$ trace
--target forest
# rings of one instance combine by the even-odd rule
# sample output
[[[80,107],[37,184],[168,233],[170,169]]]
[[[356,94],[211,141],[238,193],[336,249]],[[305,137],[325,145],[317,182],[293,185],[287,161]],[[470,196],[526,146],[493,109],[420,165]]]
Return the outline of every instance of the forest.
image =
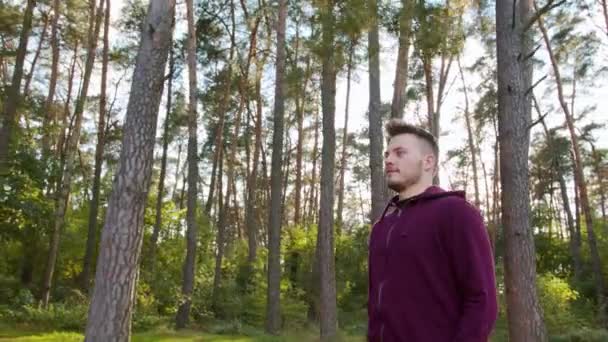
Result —
[[[443,189],[466,190],[468,201],[482,212],[495,258],[499,313],[491,342],[608,341],[608,127],[608,0],[179,0],[0,0],[0,341],[364,341],[367,332],[368,244],[372,223],[379,218],[391,194],[385,183],[383,155],[387,142],[384,124],[393,117],[424,128],[437,137],[440,151],[438,183]]]

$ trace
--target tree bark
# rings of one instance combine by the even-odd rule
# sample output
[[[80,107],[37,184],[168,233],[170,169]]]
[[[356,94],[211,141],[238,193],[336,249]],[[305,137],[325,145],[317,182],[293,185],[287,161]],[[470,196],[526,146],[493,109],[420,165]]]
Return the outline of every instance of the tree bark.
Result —
[[[188,148],[187,152],[188,166],[188,176],[187,211],[186,215],[187,227],[187,231],[186,235],[187,241],[186,255],[183,267],[183,278],[181,299],[176,316],[176,328],[181,329],[185,328],[188,322],[192,300],[192,295],[194,288],[198,228],[197,219],[198,168],[197,117],[197,102],[196,49],[196,30],[194,18],[194,11],[193,0],[187,0],[187,23],[188,29],[187,54],[189,89],[188,124]]]
[[[273,142],[271,180],[271,195],[269,216],[268,253],[268,279],[266,325],[266,332],[273,334],[278,334],[281,327],[280,302],[280,288],[281,270],[280,259],[281,225],[282,220],[281,209],[282,154],[283,150],[284,120],[286,88],[285,68],[286,56],[285,42],[287,10],[287,0],[279,0],[279,10],[277,26],[277,50],[275,82],[275,92],[273,118]]]
[[[150,184],[153,162],[157,118],[164,81],[164,73],[158,70],[165,70],[168,52],[170,48],[175,5],[173,0],[151,0],[146,21],[141,36],[141,41],[136,63],[124,127],[123,141],[119,167],[115,176],[113,190],[109,200],[105,223],[103,229],[93,294],[89,310],[85,337],[85,341],[129,341],[134,294],[136,286],[135,281],[143,236],[143,223],[145,206]]]
[[[372,211],[370,221],[378,220],[385,204],[386,194],[383,166],[383,159],[382,155],[383,147],[382,120],[380,110],[381,103],[380,84],[380,68],[379,61],[380,53],[378,19],[378,9],[377,0],[368,0],[370,19],[370,28],[368,36],[369,74],[369,128],[370,150],[371,188]]]
[[[97,42],[99,35],[103,10],[105,2],[104,0],[100,0],[99,9],[95,12],[95,0],[90,0],[90,12],[87,55],[81,90],[75,105],[74,115],[74,124],[70,134],[66,140],[65,153],[65,162],[62,168],[63,177],[58,183],[57,201],[55,211],[55,221],[51,238],[45,273],[43,278],[42,295],[42,303],[43,307],[47,308],[50,298],[50,294],[56,261],[59,250],[59,244],[61,235],[65,222],[65,217],[70,195],[72,179],[73,174],[76,172],[76,160],[85,105],[87,98],[88,89],[95,59]]]
[[[478,179],[477,154],[476,147],[477,145],[474,138],[472,125],[470,116],[469,107],[469,102],[467,86],[464,77],[464,75],[460,61],[459,57],[457,61],[458,65],[461,79],[463,85],[463,89],[465,100],[465,108],[464,113],[465,121],[467,129],[468,143],[469,150],[471,154],[471,161],[472,163],[473,177],[475,205],[477,208],[481,208],[481,204],[480,197]]]
[[[337,336],[337,313],[335,267],[334,244],[334,184],[336,144],[335,139],[335,108],[336,76],[334,46],[335,35],[333,7],[335,2],[329,0],[321,9],[323,55],[322,56],[322,90],[323,126],[323,139],[322,152],[320,209],[317,242],[319,260],[320,290],[320,331],[321,341],[333,341]]]
[[[391,107],[391,118],[403,118],[403,111],[407,100],[406,95],[408,73],[410,40],[412,32],[411,28],[412,22],[413,1],[409,0],[401,0],[402,7],[399,19],[399,45],[394,84],[393,97]]]
[[[159,180],[155,212],[155,222],[152,235],[151,236],[151,241],[149,261],[150,269],[154,270],[156,262],[156,250],[162,224],[162,210],[163,198],[165,194],[165,184],[167,161],[168,146],[170,141],[169,136],[169,125],[171,121],[172,101],[172,92],[175,63],[174,52],[173,48],[171,46],[169,54],[169,74],[167,82],[168,87],[167,92],[166,117],[164,123],[162,140],[163,142]],[[179,168],[179,164],[181,151],[181,146],[178,155],[178,160],[177,169]],[[177,182],[178,178],[176,173],[175,181]]]
[[[498,81],[498,123],[500,146],[500,164],[502,192],[502,211],[505,247],[504,254],[505,280],[509,337],[512,341],[547,341],[547,335],[535,283],[536,271],[534,240],[529,220],[530,216],[528,156],[529,148],[529,127],[531,122],[530,91],[532,83],[532,64],[528,56],[531,51],[531,34],[525,27],[532,14],[532,0],[496,1]]]
[[[574,123],[573,115],[570,111],[565,99],[558,62],[554,55],[548,34],[541,16],[537,22],[541,32],[551,61],[557,88],[558,100],[565,116],[567,126],[570,134],[574,156],[574,166],[575,182],[580,191],[580,202],[586,224],[588,241],[591,256],[598,306],[600,309],[600,318],[605,325],[608,318],[606,310],[605,285],[603,277],[602,265],[598,249],[596,236],[593,224],[593,214],[584,173],[582,168],[584,167]],[[537,3],[534,3],[535,10],[538,11]]]
[[[312,173],[310,185],[309,208],[308,215],[308,223],[315,221],[316,213],[318,208],[316,199],[317,177],[317,169],[319,134],[319,130],[320,126],[318,113],[316,110],[314,121],[315,119],[314,126],[315,131],[313,140],[314,138],[312,157],[313,157],[312,166]]]
[[[27,4],[25,9],[18,47],[17,49],[14,69],[11,84],[6,91],[6,94],[3,100],[2,113],[0,124],[0,176],[4,175],[8,170],[8,166],[10,145],[13,138],[16,124],[17,112],[21,97],[20,91],[25,59],[27,52],[27,47],[32,25],[33,10],[36,5],[36,0],[27,0]]]
[[[302,182],[303,154],[303,146],[306,139],[304,128],[304,108],[307,85],[310,73],[311,64],[309,55],[306,58],[306,66],[305,77],[302,88],[301,100],[296,103],[296,115],[298,134],[298,140],[296,148],[296,173],[295,188],[294,211],[294,224],[299,225],[301,221],[302,212],[301,208],[302,196]]]
[[[83,264],[83,269],[81,277],[81,288],[87,293],[89,292],[91,271],[96,248],[97,226],[97,220],[98,216],[102,166],[105,143],[106,113],[107,93],[106,95],[109,54],[109,36],[110,14],[110,0],[106,0],[106,7],[104,19],[104,28],[103,41],[104,43],[102,55],[102,68],[100,98],[99,107],[99,117],[97,137],[97,143],[95,153],[95,159],[94,174],[92,192],[92,197],[89,210],[87,242]]]
[[[337,214],[337,219],[336,234],[339,236],[343,227],[343,210],[344,204],[345,182],[345,176],[347,155],[346,148],[348,140],[348,130],[349,108],[351,81],[351,76],[355,43],[355,42],[351,40],[349,48],[349,52],[347,66],[347,86],[345,106],[344,126],[343,133],[340,167],[339,186]]]
[[[215,261],[215,265],[212,295],[212,310],[217,315],[219,311],[219,292],[221,283],[222,271],[221,267],[224,253],[225,243],[225,237],[226,233],[225,228],[226,224],[225,213],[226,209],[223,204],[223,146],[217,146],[216,148],[221,150],[219,157],[218,183],[218,189],[217,212],[218,213],[217,228],[216,243],[217,249]]]
[[[45,101],[45,110],[42,128],[42,155],[43,161],[47,160],[50,154],[51,136],[51,123],[54,123],[54,112],[52,107],[55,94],[58,75],[59,56],[60,52],[59,45],[58,23],[60,15],[60,0],[53,0],[53,13],[51,39],[50,43],[52,52],[51,73],[50,77],[48,94]]]

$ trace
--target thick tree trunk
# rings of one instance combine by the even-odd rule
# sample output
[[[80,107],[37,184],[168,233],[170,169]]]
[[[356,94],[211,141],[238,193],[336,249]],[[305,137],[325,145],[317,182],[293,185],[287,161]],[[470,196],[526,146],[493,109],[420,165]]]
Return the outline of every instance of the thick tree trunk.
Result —
[[[528,162],[529,142],[529,128],[531,121],[530,93],[532,82],[532,64],[528,56],[531,50],[531,34],[525,27],[532,14],[532,0],[496,1],[498,81],[498,97],[501,183],[502,187],[502,211],[505,249],[504,254],[505,280],[509,337],[512,341],[546,341],[547,337],[535,282],[536,272],[534,239],[530,225],[529,180]]]
[[[36,0],[27,0],[27,4],[24,13],[19,42],[17,50],[11,85],[6,91],[2,106],[2,115],[0,123],[0,176],[4,175],[8,170],[8,164],[10,145],[14,135],[17,118],[17,111],[21,96],[20,91],[25,59],[27,52],[27,47],[32,24],[33,10],[36,5]]]
[[[320,211],[317,239],[319,272],[320,280],[320,331],[321,341],[333,341],[337,336],[337,309],[334,248],[334,184],[336,144],[335,139],[335,108],[336,76],[334,46],[335,35],[333,10],[334,2],[329,0],[321,10],[323,53],[322,58],[322,88],[323,128],[323,140],[322,151]]]
[[[91,271],[96,248],[97,226],[97,222],[99,207],[99,201],[104,149],[105,145],[106,111],[107,96],[106,92],[109,55],[109,36],[110,14],[110,0],[105,0],[106,6],[104,21],[104,29],[103,42],[101,86],[99,108],[99,117],[97,137],[97,143],[95,153],[95,162],[91,204],[90,202],[87,241],[81,279],[81,288],[87,293],[89,292],[90,284]]]
[[[141,36],[141,41],[136,63],[124,127],[123,141],[119,167],[115,177],[112,193],[109,200],[105,223],[103,228],[94,289],[89,311],[84,341],[129,341],[134,294],[136,286],[136,277],[143,236],[143,223],[145,206],[151,179],[157,118],[164,81],[164,73],[159,71],[165,70],[168,52],[171,46],[172,26],[174,16],[175,2],[171,0],[151,0],[146,21]]]
[[[70,134],[66,140],[65,153],[65,161],[64,165],[61,169],[63,172],[63,177],[58,183],[57,201],[55,211],[55,221],[51,238],[45,273],[43,278],[42,295],[42,303],[43,307],[47,307],[49,303],[53,277],[56,261],[59,250],[59,244],[61,235],[65,222],[65,217],[70,195],[72,179],[73,174],[76,172],[76,157],[78,153],[78,148],[83,117],[88,90],[95,59],[97,42],[101,24],[103,9],[105,4],[105,0],[100,0],[99,9],[95,12],[95,0],[90,0],[90,12],[87,56],[83,78],[81,87],[81,91],[75,104],[74,117],[74,124]]]
[[[372,210],[370,220],[372,222],[379,218],[385,204],[386,194],[383,166],[383,143],[382,122],[380,110],[381,105],[380,82],[380,55],[378,13],[378,7],[377,0],[368,0],[370,14],[370,28],[368,38],[369,72],[369,128],[370,150],[371,188],[371,192]]]
[[[287,0],[279,0],[279,12],[277,26],[277,52],[275,82],[275,91],[273,121],[273,141],[271,181],[271,195],[269,216],[268,253],[268,279],[266,325],[266,331],[272,334],[278,334],[281,327],[280,302],[280,282],[281,276],[280,253],[282,215],[281,214],[281,195],[282,165],[286,84],[285,71],[286,53],[285,44],[287,9]]]
[[[162,224],[162,207],[165,190],[165,184],[167,161],[167,157],[169,142],[169,125],[172,119],[171,117],[172,105],[172,92],[175,62],[173,47],[171,48],[169,54],[169,74],[167,82],[168,89],[167,90],[166,114],[164,123],[162,141],[163,141],[161,161],[161,166],[157,194],[155,213],[155,223],[151,237],[150,246],[149,264],[151,270],[154,270],[156,262],[156,250]],[[178,154],[177,167],[178,170],[181,154],[181,146]],[[177,172],[175,179],[177,184]]]
[[[402,6],[399,18],[399,45],[394,84],[393,97],[391,107],[391,118],[401,118],[403,115],[403,111],[407,100],[406,95],[408,73],[410,40],[412,32],[411,28],[413,15],[413,0],[401,0]]]
[[[584,166],[581,154],[576,131],[574,125],[573,113],[571,113],[565,99],[559,66],[554,54],[547,31],[541,16],[537,22],[542,34],[551,62],[556,83],[559,102],[565,116],[567,126],[570,133],[574,155],[574,166],[575,182],[580,191],[580,202],[585,221],[595,283],[597,300],[600,308],[600,319],[605,323],[608,318],[606,310],[605,284],[603,277],[602,265],[598,249],[596,236],[593,224],[593,212],[589,198],[587,186],[583,170]],[[534,2],[534,9],[539,10]]]
[[[181,298],[176,316],[176,329],[184,329],[188,322],[192,300],[192,295],[194,288],[198,227],[197,220],[198,167],[197,118],[197,98],[196,53],[196,30],[194,18],[194,11],[193,0],[187,0],[187,23],[188,29],[187,54],[189,89],[188,124],[188,148],[187,152],[188,166],[188,172],[187,181],[188,185],[187,202],[187,211],[186,216],[187,228],[186,239],[187,237],[186,255],[183,267],[183,278]]]

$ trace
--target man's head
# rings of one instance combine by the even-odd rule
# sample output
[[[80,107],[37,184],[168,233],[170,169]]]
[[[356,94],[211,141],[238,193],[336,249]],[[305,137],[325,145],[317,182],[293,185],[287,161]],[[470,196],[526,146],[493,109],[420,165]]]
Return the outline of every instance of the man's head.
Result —
[[[385,125],[389,140],[387,149],[384,154],[385,171],[388,187],[399,193],[413,186],[421,183],[431,185],[437,169],[438,153],[438,146],[435,137],[430,133],[423,129],[406,123],[402,120],[398,119],[392,119]]]

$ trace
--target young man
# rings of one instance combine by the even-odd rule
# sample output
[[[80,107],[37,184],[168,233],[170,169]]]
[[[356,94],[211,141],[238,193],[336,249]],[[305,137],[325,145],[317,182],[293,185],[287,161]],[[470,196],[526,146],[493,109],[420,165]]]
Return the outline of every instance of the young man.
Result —
[[[497,317],[497,301],[493,257],[487,232],[479,211],[466,201],[463,192],[447,192],[431,184],[437,169],[438,149],[435,139],[429,132],[394,119],[385,126],[390,139],[385,156],[385,172],[388,186],[398,194],[388,204],[382,215],[374,225],[370,236],[369,259],[368,341],[377,342],[487,342]]]

